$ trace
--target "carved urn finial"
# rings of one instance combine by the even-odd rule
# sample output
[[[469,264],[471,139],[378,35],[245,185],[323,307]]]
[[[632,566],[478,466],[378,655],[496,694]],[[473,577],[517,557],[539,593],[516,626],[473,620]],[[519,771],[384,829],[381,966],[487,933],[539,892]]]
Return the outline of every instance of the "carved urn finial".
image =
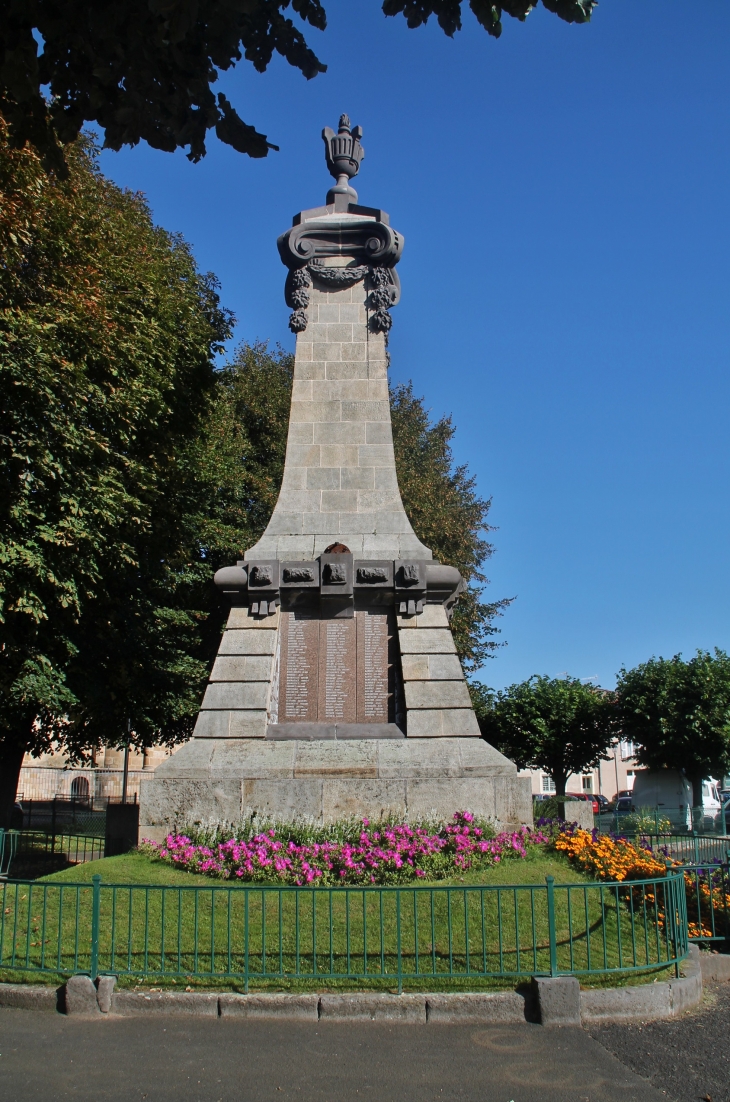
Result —
[[[337,203],[336,195],[346,196],[345,202],[357,202],[357,192],[349,185],[349,180],[358,174],[365,152],[360,143],[362,136],[362,128],[358,126],[352,128],[347,113],[340,116],[338,134],[326,126],[321,133],[325,144],[325,152],[328,169],[337,182],[327,195],[327,204]]]

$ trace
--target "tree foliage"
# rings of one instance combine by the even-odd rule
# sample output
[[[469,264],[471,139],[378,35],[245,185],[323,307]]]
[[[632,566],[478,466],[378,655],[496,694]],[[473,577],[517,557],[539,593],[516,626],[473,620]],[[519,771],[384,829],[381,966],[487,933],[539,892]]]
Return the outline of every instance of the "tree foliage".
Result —
[[[422,398],[415,397],[411,383],[391,387],[391,406],[394,446],[399,485],[405,509],[419,539],[432,549],[435,560],[459,569],[469,588],[460,597],[453,614],[452,625],[458,652],[467,673],[475,671],[498,645],[492,637],[499,632],[493,622],[509,603],[509,598],[487,603],[482,598],[483,585],[488,581],[481,569],[494,550],[484,537],[490,530],[487,519],[491,501],[477,496],[475,477],[469,474],[467,464],[454,466],[451,444],[455,431],[451,418],[446,416],[432,423]]]
[[[677,654],[672,659],[654,658],[628,671],[622,667],[618,677],[617,698],[623,736],[637,744],[636,756],[641,765],[654,769],[668,768],[684,771],[693,785],[694,806],[702,805],[702,780],[711,776],[720,777],[730,770],[730,656],[716,648],[713,654],[702,650],[686,662]]]
[[[476,689],[475,706],[482,733],[487,740],[514,761],[519,768],[540,768],[554,780],[557,796],[565,795],[568,776],[594,767],[603,759],[615,736],[616,728],[614,695],[573,678],[550,679],[546,676],[534,676],[495,694],[481,686]]]
[[[144,199],[115,187],[97,171],[94,150],[85,142],[68,149],[69,176],[64,182],[47,176],[34,152],[11,150],[4,127],[0,133],[0,482],[0,773],[12,792],[23,752],[48,750],[53,738],[62,738],[73,755],[99,739],[119,740],[130,718],[140,739],[150,739],[179,722],[206,666],[190,654],[195,617],[186,601],[203,568],[186,518],[196,512],[195,484],[186,471],[188,443],[198,432],[214,387],[213,355],[229,332],[229,319],[220,309],[213,279],[199,274],[186,243],[153,226]]]
[[[251,124],[244,122],[224,94],[212,91],[219,76],[244,58],[259,72],[265,71],[276,51],[308,79],[327,69],[308,45],[301,30],[284,13],[289,9],[313,28],[325,30],[326,12],[318,0],[132,0],[0,0],[0,110],[10,125],[11,139],[16,149],[32,143],[47,167],[65,173],[64,147],[77,138],[86,122],[95,122],[103,133],[105,146],[116,149],[143,141],[166,152],[185,147],[191,160],[198,161],[206,152],[206,134],[212,128],[220,140],[251,157],[265,157],[275,146]],[[433,14],[449,36],[461,27],[462,0],[383,0],[385,15],[404,14],[409,27],[418,27]],[[523,21],[535,5],[527,0],[503,0],[503,4],[470,0],[471,11],[491,36],[499,37],[503,12]],[[596,0],[542,0],[545,7],[567,22],[587,22]]]

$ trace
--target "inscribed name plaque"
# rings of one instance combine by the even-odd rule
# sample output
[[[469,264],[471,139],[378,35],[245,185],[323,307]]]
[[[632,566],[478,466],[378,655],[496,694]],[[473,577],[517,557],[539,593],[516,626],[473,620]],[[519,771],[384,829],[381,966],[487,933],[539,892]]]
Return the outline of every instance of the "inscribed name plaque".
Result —
[[[393,686],[394,670],[392,654],[393,632],[388,613],[380,610],[365,610],[356,612],[357,636],[357,723],[389,723],[392,719]]]
[[[279,722],[316,722],[318,718],[319,644],[320,622],[317,614],[306,610],[281,613],[281,636]]]
[[[320,620],[319,653],[319,722],[355,723],[357,710],[356,691],[356,658],[357,638],[354,618],[344,619],[333,618]]]
[[[281,612],[281,640],[279,690],[279,722],[360,723],[386,724],[394,722],[394,657],[395,627],[392,612],[379,609],[356,611],[354,618],[321,618],[315,608]]]

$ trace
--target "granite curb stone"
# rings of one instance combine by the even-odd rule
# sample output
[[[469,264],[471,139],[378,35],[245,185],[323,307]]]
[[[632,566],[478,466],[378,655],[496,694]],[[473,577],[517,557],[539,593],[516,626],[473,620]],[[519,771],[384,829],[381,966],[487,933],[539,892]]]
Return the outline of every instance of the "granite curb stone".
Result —
[[[315,993],[309,994],[221,994],[218,999],[219,1013],[221,1017],[264,1018],[288,1018],[312,1020],[319,1020],[319,995]]]
[[[688,957],[681,966],[684,976],[664,982],[620,988],[586,990],[580,993],[580,1007],[582,1024],[587,1025],[609,1022],[645,1021],[677,1017],[686,1011],[698,1006],[702,998],[703,980],[699,949],[692,944]]]
[[[703,983],[707,983],[712,984],[730,981],[730,955],[724,954],[701,951],[699,955],[702,979]]]
[[[398,995],[374,993],[354,993],[350,994],[329,994],[320,996],[319,1009],[320,1020],[365,1020],[425,1023],[427,1019],[426,1008],[426,996],[419,994],[408,994]]]
[[[526,1017],[526,1009],[525,998],[517,992],[509,991],[496,993],[426,994],[426,1013],[428,1022],[443,1023],[522,1023]]]
[[[308,1020],[365,1020],[422,1023],[508,1023],[533,1019],[533,1005],[544,1026],[572,1025],[655,1020],[676,1017],[700,1004],[702,998],[704,955],[693,945],[683,966],[684,976],[670,981],[619,988],[581,990],[575,977],[534,977],[532,983],[534,1004],[517,991],[453,993],[385,994],[371,992],[332,994],[249,994],[194,992],[114,991],[115,976],[100,977],[96,987],[88,976],[72,976],[62,989],[18,984],[0,984],[0,1007],[49,1011],[63,1009],[70,1016],[95,1017],[108,1013],[121,1016],[180,1014],[192,1016],[233,1016],[251,1018],[294,1018]],[[708,982],[722,982],[726,971],[730,974],[730,959],[715,955],[721,963]]]
[[[45,1011],[55,1011],[60,1009],[64,988],[57,989],[50,986],[17,984],[0,983],[0,1008]]]

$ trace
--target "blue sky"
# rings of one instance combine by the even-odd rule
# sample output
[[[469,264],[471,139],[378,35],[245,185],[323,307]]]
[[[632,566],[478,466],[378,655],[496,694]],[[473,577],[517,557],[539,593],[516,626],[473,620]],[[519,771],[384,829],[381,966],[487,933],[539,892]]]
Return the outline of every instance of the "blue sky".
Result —
[[[392,377],[412,381],[436,416],[451,412],[457,429],[455,456],[476,474],[481,495],[492,496],[495,554],[488,567],[491,597],[517,596],[501,622],[503,647],[481,673],[496,688],[538,673],[569,674],[612,686],[616,671],[651,657],[730,645],[730,517],[728,512],[730,360],[730,257],[727,46],[730,39],[730,5],[715,0],[690,11],[677,0],[603,0],[589,26],[568,26],[539,8],[522,25],[506,17],[502,39],[490,40],[467,11],[463,31],[449,41],[435,24],[410,32],[402,19],[384,19],[377,0],[328,0],[328,31],[306,33],[329,71],[309,83],[277,57],[264,76],[243,63],[219,83],[245,118],[282,148],[264,161],[251,161],[210,138],[208,157],[199,165],[144,147],[102,155],[103,170],[120,184],[146,193],[156,221],[190,241],[200,266],[218,274],[223,302],[237,315],[236,340],[270,339],[292,349],[276,242],[296,211],[322,203],[329,183],[319,131],[345,111],[363,127],[366,158],[356,184],[362,202],[385,208],[407,241],[399,269],[404,288],[391,335]]]

